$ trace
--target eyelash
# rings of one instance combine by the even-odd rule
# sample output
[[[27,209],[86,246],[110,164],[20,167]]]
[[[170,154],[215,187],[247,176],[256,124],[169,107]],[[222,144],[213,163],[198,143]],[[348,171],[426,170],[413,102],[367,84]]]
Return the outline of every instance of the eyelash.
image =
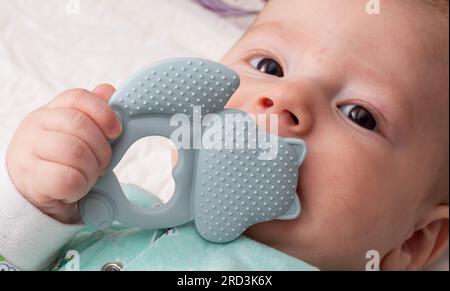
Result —
[[[255,59],[264,59],[269,58],[267,59],[272,59],[278,63],[284,71],[286,71],[286,67],[285,63],[281,60],[274,54],[269,51],[261,49],[255,49],[255,50],[248,52],[246,56],[243,58],[246,63],[250,64],[251,61]]]
[[[337,107],[338,110],[342,112],[342,113],[345,117],[346,118],[358,126],[366,130],[373,132],[377,132],[379,128],[379,123],[377,119],[376,115],[373,114],[371,110],[367,109],[365,106],[357,104],[347,103],[349,104],[342,105]],[[357,109],[361,109],[365,111],[369,116],[366,116],[370,119],[364,121],[369,122],[370,128],[368,128],[360,124],[355,120],[350,115]],[[362,118],[365,116],[356,116]],[[344,111],[343,109],[345,109],[345,113]]]

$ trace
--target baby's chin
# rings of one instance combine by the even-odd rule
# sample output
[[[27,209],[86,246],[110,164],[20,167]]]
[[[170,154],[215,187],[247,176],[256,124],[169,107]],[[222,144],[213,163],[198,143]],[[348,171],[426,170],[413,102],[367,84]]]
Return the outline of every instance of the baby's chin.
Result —
[[[247,229],[244,235],[254,240],[272,247],[278,248],[278,246],[292,244],[294,240],[295,240],[293,236],[296,231],[293,230],[299,228],[300,220],[298,217],[297,219],[288,221],[284,220],[275,220],[254,225]]]
[[[316,250],[313,249],[318,246],[315,244],[308,243],[308,239],[302,228],[301,223],[302,223],[300,217],[299,219],[288,221],[276,220],[255,225],[251,227],[245,232],[245,236],[267,246],[303,261],[307,263],[320,268],[320,261],[316,260],[313,254]],[[316,245],[312,250],[311,245]]]
[[[311,237],[307,238],[307,231],[301,231],[302,228],[299,221],[294,220],[292,221],[274,221],[258,224],[251,227],[245,232],[245,236],[260,243],[277,250],[290,256],[323,270],[341,270],[341,263],[337,263],[333,254],[328,252],[328,248],[323,245],[321,241],[316,238]],[[357,270],[359,268],[355,267],[353,269]],[[343,265],[347,265],[346,263],[342,263]]]
[[[277,235],[275,230],[280,228],[279,221],[269,221],[271,222],[266,222],[254,225],[247,229],[244,234],[247,237],[263,244],[273,247],[277,245],[281,237]]]

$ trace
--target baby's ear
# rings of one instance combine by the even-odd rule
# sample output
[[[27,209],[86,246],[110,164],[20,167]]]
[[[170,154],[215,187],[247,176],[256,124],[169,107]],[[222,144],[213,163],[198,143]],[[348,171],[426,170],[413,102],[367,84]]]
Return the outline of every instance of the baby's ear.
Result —
[[[429,213],[416,228],[412,235],[397,249],[392,251],[383,258],[381,269],[384,270],[421,270],[426,268],[440,258],[448,246],[449,238],[449,205],[440,205],[432,209]]]

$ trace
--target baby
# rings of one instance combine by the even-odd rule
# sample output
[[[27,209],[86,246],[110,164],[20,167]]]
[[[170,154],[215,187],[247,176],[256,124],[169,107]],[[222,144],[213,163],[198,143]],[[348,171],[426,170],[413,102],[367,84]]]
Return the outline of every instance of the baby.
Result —
[[[448,245],[448,161],[449,111],[448,0],[413,0],[381,1],[380,14],[369,14],[366,8],[367,1],[355,0],[337,1],[271,0],[248,31],[224,57],[222,63],[239,73],[242,85],[226,106],[255,114],[279,114],[279,135],[304,139],[309,147],[309,153],[300,173],[298,192],[302,205],[302,213],[298,219],[290,221],[274,221],[253,226],[246,233],[247,237],[293,259],[300,259],[323,270],[358,270],[366,268],[368,251],[376,250],[380,256],[381,270],[419,270],[427,267],[441,255]],[[107,102],[115,90],[111,85],[100,85],[92,91],[77,89],[64,92],[48,104],[32,113],[23,121],[10,145],[6,158],[9,176],[16,190],[58,227],[77,229],[80,219],[76,204],[105,172],[110,162],[111,148],[108,142],[121,134],[120,124]],[[20,230],[11,232],[22,239],[17,246],[30,244],[29,239],[36,238]],[[8,243],[0,242],[0,254],[12,263],[18,260],[14,252],[2,253]],[[0,218],[14,214],[9,205],[0,205]],[[56,253],[67,240],[55,237],[58,242],[48,253]],[[6,241],[5,235],[0,228],[0,240]],[[38,220],[32,223],[42,230]]]

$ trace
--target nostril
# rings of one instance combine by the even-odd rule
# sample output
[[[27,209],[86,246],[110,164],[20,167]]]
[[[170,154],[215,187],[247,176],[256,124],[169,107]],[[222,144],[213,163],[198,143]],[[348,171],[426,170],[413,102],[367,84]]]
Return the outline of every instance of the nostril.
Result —
[[[260,102],[261,106],[263,106],[265,108],[269,108],[274,106],[274,102],[271,99],[267,98],[262,98]]]
[[[293,121],[297,126],[298,124],[299,126],[300,122],[297,116],[291,112],[290,113],[291,117]]]

